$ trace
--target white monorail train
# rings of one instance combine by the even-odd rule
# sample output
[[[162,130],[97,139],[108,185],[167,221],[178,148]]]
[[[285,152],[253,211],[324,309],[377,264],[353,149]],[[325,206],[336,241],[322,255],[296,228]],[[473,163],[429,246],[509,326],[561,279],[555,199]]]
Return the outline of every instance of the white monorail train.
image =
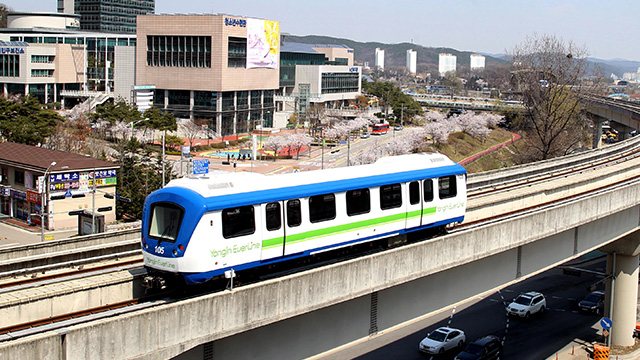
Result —
[[[382,158],[374,164],[268,176],[251,173],[226,173],[197,178],[184,178],[171,181],[167,186],[150,194],[144,204],[142,226],[142,242],[145,265],[151,274],[146,280],[148,286],[169,275],[182,277],[187,284],[197,284],[222,275],[229,270],[240,271],[272,263],[310,255],[316,253],[433,227],[440,227],[463,221],[466,205],[466,170],[442,154],[423,153]]]

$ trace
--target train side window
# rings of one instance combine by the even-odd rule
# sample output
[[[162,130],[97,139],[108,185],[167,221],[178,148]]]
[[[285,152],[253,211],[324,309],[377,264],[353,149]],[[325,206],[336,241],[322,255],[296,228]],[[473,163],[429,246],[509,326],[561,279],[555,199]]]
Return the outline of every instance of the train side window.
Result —
[[[380,205],[382,210],[400,207],[402,204],[401,186],[399,183],[393,184],[380,186]]]
[[[301,225],[301,214],[300,199],[294,199],[287,201],[287,207],[286,205],[287,215],[286,213],[287,221],[287,225],[290,227],[295,227]]]
[[[335,198],[335,194],[323,194],[309,197],[309,214],[311,223],[326,221],[330,220],[335,219],[336,215]]]
[[[453,175],[449,175],[451,176],[442,177],[438,179],[439,194],[439,198],[442,199],[448,198],[455,197],[457,193],[456,181],[456,177]]]
[[[371,212],[370,211],[370,192],[368,188],[362,188],[364,189],[351,190],[346,192],[346,205],[347,215],[350,216],[367,213]]]
[[[432,179],[428,179],[423,181],[423,194],[424,202],[428,202],[433,201],[434,196],[433,187],[433,183]]]
[[[265,208],[266,222],[266,228],[270,231],[277,230],[281,228],[281,207],[279,202],[273,202],[266,204]]]
[[[418,181],[414,181],[409,184],[409,200],[411,205],[419,204],[420,200],[420,191],[419,187],[420,185]]]
[[[252,205],[223,209],[222,212],[222,222],[223,238],[230,238],[248,235],[255,233],[255,227],[254,206]]]

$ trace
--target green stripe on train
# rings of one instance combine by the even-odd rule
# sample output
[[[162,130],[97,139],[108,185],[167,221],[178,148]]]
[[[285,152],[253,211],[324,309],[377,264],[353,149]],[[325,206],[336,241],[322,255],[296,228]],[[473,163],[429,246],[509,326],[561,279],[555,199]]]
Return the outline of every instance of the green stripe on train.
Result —
[[[365,220],[311,231],[287,236],[287,244],[291,244],[298,243],[323,237],[335,235],[343,233],[392,223],[407,220],[415,219],[420,217],[421,211],[417,210],[409,212],[391,215],[374,219]],[[262,245],[263,250],[282,246],[283,241],[283,237],[274,238],[263,240]],[[422,210],[422,216],[432,215],[436,213],[436,207],[431,207]]]

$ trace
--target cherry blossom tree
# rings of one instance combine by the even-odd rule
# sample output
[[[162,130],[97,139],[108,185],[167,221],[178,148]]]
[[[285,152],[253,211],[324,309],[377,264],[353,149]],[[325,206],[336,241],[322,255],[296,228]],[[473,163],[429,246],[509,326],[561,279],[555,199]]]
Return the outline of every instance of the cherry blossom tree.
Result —
[[[287,147],[296,154],[296,159],[300,158],[299,157],[299,153],[303,146],[307,146],[312,142],[312,138],[303,133],[292,133],[294,134],[287,135],[284,140]]]
[[[283,148],[287,144],[286,140],[284,136],[270,136],[265,142],[263,146],[265,148],[274,152],[274,161],[276,160],[276,156],[278,151]]]

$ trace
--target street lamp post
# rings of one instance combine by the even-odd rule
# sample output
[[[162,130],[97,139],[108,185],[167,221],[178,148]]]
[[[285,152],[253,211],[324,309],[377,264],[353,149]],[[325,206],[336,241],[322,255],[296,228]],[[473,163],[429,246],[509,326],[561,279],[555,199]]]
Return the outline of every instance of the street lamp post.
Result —
[[[57,162],[53,161],[47,168],[44,173],[43,180],[41,195],[41,242],[44,242],[44,225],[45,203],[45,198],[47,197],[48,191],[48,183],[47,179],[48,175],[47,174],[51,168],[57,164]],[[48,217],[48,211],[47,213],[47,219]]]

